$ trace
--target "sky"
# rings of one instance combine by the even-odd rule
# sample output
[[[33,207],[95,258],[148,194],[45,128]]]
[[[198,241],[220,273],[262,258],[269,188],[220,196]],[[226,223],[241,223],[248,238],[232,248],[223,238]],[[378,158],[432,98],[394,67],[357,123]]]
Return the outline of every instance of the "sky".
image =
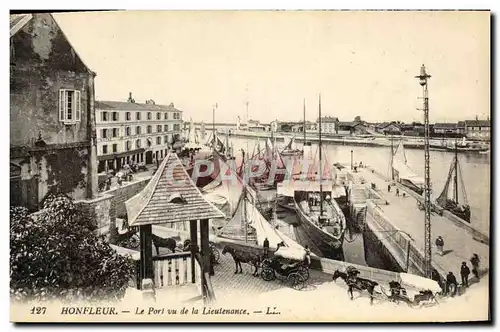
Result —
[[[478,117],[485,120],[490,114],[490,12],[379,12],[297,11],[128,11],[120,12],[67,13],[53,15],[84,62],[96,73],[96,99],[125,101],[130,91],[138,103],[152,98],[158,104],[171,104],[184,112],[184,120],[211,122],[213,105],[217,103],[216,122],[234,122],[238,116],[245,122],[247,101],[249,118],[267,122],[277,119],[285,121],[300,121],[303,116],[303,104],[305,100],[307,120],[316,121],[318,114],[318,95],[321,94],[322,115],[338,117],[342,121],[352,121],[357,114],[366,121],[423,121],[421,89],[415,76],[419,74],[421,64],[425,64],[431,77],[429,87],[430,122],[451,122]]]

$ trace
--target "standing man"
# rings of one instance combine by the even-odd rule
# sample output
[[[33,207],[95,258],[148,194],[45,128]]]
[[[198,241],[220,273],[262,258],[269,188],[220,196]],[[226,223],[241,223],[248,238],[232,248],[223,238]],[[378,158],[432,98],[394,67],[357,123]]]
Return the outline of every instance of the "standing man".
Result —
[[[472,272],[479,282],[479,265],[480,261],[478,256],[477,254],[473,254],[472,259],[471,257],[470,261],[473,267]]]
[[[391,185],[389,183],[387,188],[388,190],[388,191],[389,193],[391,189]]]
[[[264,258],[268,258],[269,248],[269,242],[267,238],[268,237],[266,237],[263,243],[264,253]]]
[[[442,237],[440,236],[438,236],[435,243],[437,248],[438,254],[441,256],[443,256],[444,241]]]
[[[311,262],[311,252],[307,244],[304,248],[306,252],[305,261],[308,267],[310,266]]]
[[[457,291],[457,288],[458,284],[456,278],[452,272],[449,272],[446,278],[446,294],[449,294],[451,289],[450,289],[453,284],[453,290],[451,295],[452,297],[456,295]]]
[[[460,271],[462,282],[462,286],[466,287],[470,286],[468,284],[468,277],[470,273],[470,270],[467,265],[466,262],[462,262],[461,270]]]

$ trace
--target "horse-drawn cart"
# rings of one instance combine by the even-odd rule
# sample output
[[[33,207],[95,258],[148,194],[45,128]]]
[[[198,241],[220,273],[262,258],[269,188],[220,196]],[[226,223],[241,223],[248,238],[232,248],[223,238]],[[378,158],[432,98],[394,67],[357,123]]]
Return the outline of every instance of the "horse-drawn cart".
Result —
[[[262,263],[261,275],[264,280],[269,281],[277,279],[289,282],[294,289],[299,290],[303,289],[306,285],[306,282],[309,278],[309,271],[306,262],[306,254],[305,250],[300,250],[296,248],[286,247],[281,247],[275,252],[273,257],[265,259]]]
[[[425,304],[437,304],[436,295],[442,292],[442,289],[436,281],[416,275],[405,273],[400,273],[397,282],[396,280],[389,282],[390,292],[388,295],[382,287],[382,290],[389,300],[397,303],[401,301],[406,303],[410,306],[421,306]]]
[[[140,242],[140,238],[138,233],[139,231],[138,227],[130,226],[128,225],[128,221],[126,218],[122,219],[117,217],[116,221],[117,227],[117,245],[121,246],[126,248],[135,249],[139,248]]]

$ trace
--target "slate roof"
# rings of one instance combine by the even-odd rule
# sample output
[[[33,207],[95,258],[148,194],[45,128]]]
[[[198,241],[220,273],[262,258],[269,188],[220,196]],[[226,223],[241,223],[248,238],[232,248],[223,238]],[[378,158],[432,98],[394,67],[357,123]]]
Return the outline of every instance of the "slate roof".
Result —
[[[178,157],[175,153],[170,153],[164,159],[158,170],[143,191],[125,202],[130,226],[136,226],[152,224],[174,223],[192,220],[198,220],[218,218],[224,218],[225,216],[222,212],[204,198],[188,174]]]
[[[467,126],[473,126],[490,127],[491,125],[491,121],[489,120],[465,120],[466,127]]]
[[[153,111],[170,111],[181,112],[181,111],[172,106],[166,105],[153,104],[139,103],[126,102],[122,101],[95,101],[95,108],[101,110],[114,110],[119,111],[121,110],[126,111],[135,110],[142,111],[146,110]]]

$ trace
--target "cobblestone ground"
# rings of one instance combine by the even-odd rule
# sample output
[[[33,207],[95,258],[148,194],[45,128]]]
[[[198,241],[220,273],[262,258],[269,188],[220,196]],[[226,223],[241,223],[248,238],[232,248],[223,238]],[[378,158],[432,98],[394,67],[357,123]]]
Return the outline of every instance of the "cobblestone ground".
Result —
[[[253,268],[247,264],[242,264],[243,274],[234,274],[235,266],[233,259],[230,255],[225,256],[221,255],[219,264],[215,265],[215,276],[212,276],[211,279],[215,294],[218,302],[225,299],[246,298],[267,292],[285,288],[290,288],[290,284],[285,281],[281,281],[277,279],[272,281],[266,281],[259,277],[252,276]],[[322,272],[314,270],[310,270],[310,277],[307,283],[307,289],[326,282],[332,281],[332,276]]]

